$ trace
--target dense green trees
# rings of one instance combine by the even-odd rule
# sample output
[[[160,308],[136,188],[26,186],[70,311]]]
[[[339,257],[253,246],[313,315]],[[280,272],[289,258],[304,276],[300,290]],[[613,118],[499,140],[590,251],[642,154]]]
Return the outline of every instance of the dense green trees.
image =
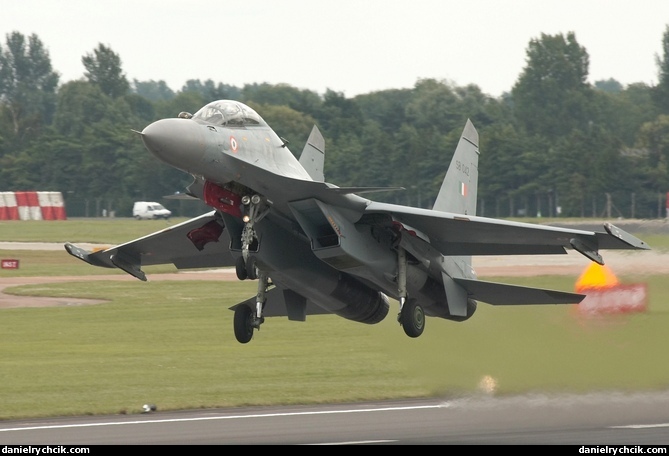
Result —
[[[135,133],[157,118],[174,117],[181,111],[194,112],[212,99],[235,98],[254,107],[299,156],[313,124],[317,124],[326,138],[326,180],[341,186],[403,186],[406,190],[373,194],[375,199],[430,208],[467,118],[472,119],[480,134],[481,146],[478,214],[489,216],[583,216],[664,217],[664,198],[669,186],[669,27],[663,40],[664,55],[658,59],[659,83],[655,88],[639,83],[624,87],[614,79],[588,84],[589,55],[573,35],[542,35],[528,43],[526,66],[510,91],[500,98],[489,97],[474,84],[461,87],[434,79],[419,80],[413,88],[378,91],[349,98],[330,90],[323,94],[286,85],[250,84],[240,87],[212,81],[189,80],[176,92],[160,80],[127,82],[119,55],[103,44],[81,58],[83,78],[59,84],[59,76],[51,67],[48,52],[37,36],[26,37],[14,31],[0,48],[0,190],[52,190],[64,192],[70,216],[99,215],[104,211],[128,217],[134,199],[160,200],[178,215],[195,215],[207,207],[190,202],[161,199],[166,195],[181,191],[191,182],[191,177],[160,163],[148,153]]]
[[[655,95],[654,99],[661,112],[665,114],[669,114],[669,24],[665,30],[662,42],[663,56],[656,56],[659,73],[658,84],[655,90]]]
[[[531,40],[527,52],[527,65],[512,91],[515,108],[516,117],[530,134],[539,134],[554,139],[564,136],[572,130],[592,120],[591,107],[592,90],[587,83],[589,57],[585,49],[579,45],[574,34],[570,33],[565,37],[561,35],[551,36],[542,34],[541,38]]]
[[[115,53],[108,47],[100,43],[92,54],[87,54],[82,58],[82,62],[86,70],[84,74],[89,82],[99,87],[104,94],[112,98],[116,98],[127,94],[129,87],[129,83],[126,77],[122,72],[121,60],[119,55]]]
[[[0,97],[3,119],[3,128],[6,140],[14,140],[21,141],[29,131],[29,136],[37,135],[42,126],[49,123],[53,114],[55,105],[56,90],[59,78],[57,73],[52,70],[49,55],[40,39],[34,33],[26,40],[25,36],[17,32],[7,35],[5,48],[0,47]]]

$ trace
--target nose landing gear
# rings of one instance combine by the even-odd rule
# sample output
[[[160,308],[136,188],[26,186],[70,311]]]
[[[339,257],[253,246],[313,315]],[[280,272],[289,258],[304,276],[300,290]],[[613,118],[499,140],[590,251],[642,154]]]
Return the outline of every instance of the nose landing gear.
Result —
[[[242,250],[242,256],[237,259],[236,264],[236,273],[239,280],[244,280],[249,279],[253,280],[258,279],[258,272],[255,260],[249,253],[258,250],[259,240],[254,227],[255,223],[259,222],[267,213],[269,209],[265,204],[262,197],[256,194],[252,196],[244,195],[241,200],[245,208],[243,217],[244,225],[241,236]]]
[[[239,280],[258,280],[258,284],[255,309],[246,304],[240,304],[235,308],[234,319],[234,331],[236,339],[241,343],[248,343],[252,338],[254,330],[260,330],[260,325],[264,322],[263,311],[266,300],[266,294],[271,284],[268,275],[258,268],[255,257],[250,252],[257,252],[259,245],[259,240],[255,228],[255,223],[259,222],[267,213],[269,208],[258,194],[251,196],[243,196],[241,200],[245,208],[243,217],[244,227],[241,234],[242,254],[236,261],[236,273]]]

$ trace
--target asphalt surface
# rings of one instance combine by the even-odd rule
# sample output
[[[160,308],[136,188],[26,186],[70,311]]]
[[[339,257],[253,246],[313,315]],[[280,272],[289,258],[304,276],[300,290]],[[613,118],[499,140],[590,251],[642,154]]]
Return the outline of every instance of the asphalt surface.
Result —
[[[653,445],[666,449],[669,444],[669,392],[622,394],[611,393],[554,396],[532,395],[499,398],[486,396],[466,398],[378,402],[308,406],[264,407],[156,412],[146,414],[23,420],[0,422],[0,444],[9,445],[326,445],[587,445],[592,448],[615,447],[623,454],[622,446]],[[583,453],[574,448],[573,454]]]

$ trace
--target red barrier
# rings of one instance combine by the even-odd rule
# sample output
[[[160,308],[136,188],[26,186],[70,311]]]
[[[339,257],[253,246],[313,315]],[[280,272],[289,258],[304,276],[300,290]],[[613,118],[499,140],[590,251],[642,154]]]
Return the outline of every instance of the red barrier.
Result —
[[[16,199],[17,206],[19,218],[21,220],[30,220],[30,213],[29,209],[28,202],[27,192],[21,191],[19,192],[14,192]]]
[[[7,192],[0,192],[0,220],[9,220],[9,215],[4,195]]]
[[[4,199],[6,207],[7,216],[7,220],[19,220],[18,206],[17,203],[16,196],[14,192],[4,192]]]
[[[66,215],[63,198],[61,192],[50,192],[21,191],[17,192],[0,192],[0,220],[66,220]]]
[[[38,204],[41,210],[42,219],[47,220],[55,220],[54,208],[53,207],[50,196],[51,192],[37,192]]]
[[[54,220],[66,220],[66,215],[64,201],[63,197],[61,192],[50,192],[51,204],[53,208]]]

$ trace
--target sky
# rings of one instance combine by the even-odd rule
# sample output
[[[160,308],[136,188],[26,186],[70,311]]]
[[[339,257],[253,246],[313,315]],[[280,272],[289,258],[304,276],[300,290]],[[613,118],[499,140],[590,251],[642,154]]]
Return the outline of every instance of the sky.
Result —
[[[27,36],[36,33],[49,53],[54,70],[60,74],[60,83],[83,78],[85,69],[80,59],[103,43],[119,55],[127,80],[164,81],[176,92],[190,79],[210,80],[239,87],[253,83],[285,84],[323,94],[329,89],[348,97],[388,89],[412,88],[421,79],[432,78],[460,86],[475,84],[493,98],[511,90],[526,65],[527,49],[531,40],[547,35],[574,33],[579,44],[586,49],[590,59],[588,83],[613,78],[625,86],[632,83],[658,84],[657,58],[663,58],[662,38],[669,25],[669,0],[246,0],[57,0],[3,0],[0,9],[0,47],[6,48],[6,35],[16,30]]]

